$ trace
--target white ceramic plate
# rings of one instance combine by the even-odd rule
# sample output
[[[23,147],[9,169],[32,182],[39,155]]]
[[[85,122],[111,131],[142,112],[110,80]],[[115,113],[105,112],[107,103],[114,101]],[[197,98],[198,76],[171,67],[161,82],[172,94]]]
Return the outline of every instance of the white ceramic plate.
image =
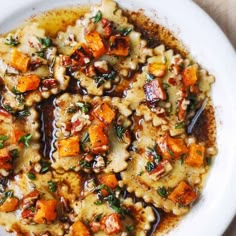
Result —
[[[213,87],[212,95],[216,113],[217,123],[217,140],[219,152],[209,176],[200,200],[192,210],[175,230],[170,235],[212,236],[221,235],[228,225],[235,214],[236,210],[236,189],[235,185],[236,173],[236,137],[235,139],[236,130],[236,55],[234,50],[222,32],[214,22],[199,8],[191,0],[118,0],[119,4],[124,7],[134,10],[144,8],[146,14],[169,28],[178,38],[182,40],[193,56],[198,62],[212,74],[216,76],[216,82]],[[0,9],[0,34],[14,28],[18,25],[25,19],[42,11],[62,6],[68,6],[74,4],[89,4],[101,2],[98,0],[60,0],[55,1],[41,0],[10,0],[2,2]],[[5,231],[0,229],[0,236],[6,235]]]

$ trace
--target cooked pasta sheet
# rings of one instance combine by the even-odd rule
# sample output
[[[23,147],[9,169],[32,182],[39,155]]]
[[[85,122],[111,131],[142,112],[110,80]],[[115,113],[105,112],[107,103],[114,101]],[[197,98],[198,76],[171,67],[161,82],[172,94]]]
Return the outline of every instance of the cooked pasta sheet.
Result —
[[[117,3],[111,0],[103,0],[99,5],[91,5],[73,20],[65,18],[66,9],[56,10],[55,16],[49,18],[54,11],[45,13],[30,20],[17,29],[0,37],[0,94],[1,98],[0,111],[0,223],[7,231],[26,236],[67,236],[112,235],[117,236],[138,235],[163,235],[170,230],[168,222],[186,214],[200,198],[205,177],[217,152],[215,137],[216,132],[213,106],[210,95],[211,87],[216,79],[205,70],[188,54],[177,49],[155,33],[164,28],[152,22],[140,13],[132,13],[120,8]],[[48,26],[42,23],[42,19],[55,19],[55,23],[48,20]],[[51,31],[54,23],[58,32]]]

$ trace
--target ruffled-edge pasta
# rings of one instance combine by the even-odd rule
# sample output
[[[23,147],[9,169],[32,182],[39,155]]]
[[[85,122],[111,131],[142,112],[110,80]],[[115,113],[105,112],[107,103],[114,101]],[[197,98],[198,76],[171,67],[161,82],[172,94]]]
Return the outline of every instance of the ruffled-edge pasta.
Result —
[[[127,210],[128,214],[127,215],[119,216],[121,223],[121,228],[119,233],[113,233],[113,235],[123,235],[124,233],[128,233],[132,232],[132,234],[136,235],[140,235],[144,236],[151,227],[151,223],[154,221],[155,217],[153,210],[150,206],[143,207],[141,202],[134,203],[131,198],[121,200],[121,207]],[[79,202],[75,202],[74,208],[76,215],[75,222],[79,220],[79,221],[86,222],[92,226],[94,222],[99,223],[100,220],[102,225],[102,220],[108,216],[115,215],[119,215],[106,203],[98,205],[94,204],[97,202],[97,197],[95,193],[90,193],[86,198]],[[94,233],[94,235],[107,235],[102,229]],[[86,206],[94,206],[90,208]],[[68,236],[73,234],[69,233]]]
[[[87,155],[91,155],[91,165],[89,169],[96,169],[96,164],[92,162],[95,157],[95,163],[101,162],[101,171],[110,172],[112,171],[119,172],[127,167],[127,160],[129,156],[127,149],[130,143],[130,138],[128,133],[126,132],[131,124],[130,120],[127,118],[131,113],[129,109],[123,105],[119,98],[97,97],[93,98],[86,96],[64,94],[55,101],[56,107],[55,114],[56,118],[55,125],[56,129],[55,134],[57,138],[55,145],[56,149],[53,155],[54,160],[52,166],[56,169],[61,168],[65,170],[72,168],[79,171],[87,163]],[[72,137],[78,137],[78,142],[80,142],[80,151],[74,154],[74,153],[68,155],[62,156],[58,150],[61,140],[68,140]],[[108,138],[108,142],[105,140],[101,147],[98,144],[96,148],[100,148],[104,150],[93,151],[94,145],[96,146],[94,139],[91,135],[93,135],[93,129],[97,132],[101,132],[103,137]],[[109,112],[112,117],[108,124],[101,128],[105,129],[104,134],[100,127],[100,122],[103,118],[103,114],[96,111],[98,109],[102,110],[104,105],[104,112]],[[96,127],[97,119],[101,119]],[[86,111],[83,109],[89,109]]]
[[[66,89],[69,83],[69,78],[66,74],[66,69],[63,65],[62,56],[57,56],[57,49],[53,44],[51,39],[45,35],[45,31],[38,26],[37,23],[33,23],[18,30],[13,34],[8,34],[7,36],[0,39],[0,53],[1,57],[0,64],[0,75],[4,82],[5,86],[5,90],[2,91],[3,101],[3,105],[10,107],[15,111],[19,110],[23,110],[25,106],[31,106],[45,99],[49,98],[50,95],[59,93],[61,91]]]

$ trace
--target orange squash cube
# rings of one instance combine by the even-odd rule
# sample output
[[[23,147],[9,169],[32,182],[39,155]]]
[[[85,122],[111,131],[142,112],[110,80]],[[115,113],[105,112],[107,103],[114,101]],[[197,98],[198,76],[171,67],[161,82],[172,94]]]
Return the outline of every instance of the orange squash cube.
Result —
[[[154,63],[156,62],[148,64],[148,69],[149,73],[157,77],[161,78],[165,76],[167,71],[167,68],[165,64],[159,63]]]
[[[181,204],[182,205],[187,206],[193,202],[197,198],[197,194],[194,191],[191,186],[184,181],[181,181],[177,187],[169,194],[168,199],[169,199],[175,203]]]
[[[8,151],[7,148],[3,148],[1,149],[0,150],[0,169],[3,169],[8,170],[12,169],[12,166],[11,161],[12,161]]]
[[[59,157],[63,157],[78,156],[79,152],[80,154],[79,137],[77,136],[73,136],[65,139],[62,139],[58,141],[58,147]]]
[[[186,68],[185,68],[182,73],[182,79],[184,86],[189,87],[187,86],[191,86],[195,84],[198,78],[197,75],[197,70],[195,66],[190,66]]]
[[[31,74],[29,75],[20,76],[18,79],[18,82],[16,88],[19,92],[23,93],[29,91],[34,90],[38,88],[41,80],[40,79],[37,75]]]
[[[115,113],[111,107],[105,103],[102,104],[96,107],[93,111],[94,116],[97,118],[101,121],[105,123],[105,125],[110,125],[113,120],[115,117]]]
[[[30,62],[30,57],[20,52],[16,49],[15,48],[12,52],[11,56],[11,60],[10,62],[11,66],[20,71],[23,73],[25,73],[29,70],[28,69]]]
[[[17,198],[13,197],[8,197],[2,205],[0,205],[0,212],[11,212],[16,210],[19,204],[19,200]]]
[[[89,231],[85,225],[85,224],[78,220],[78,222],[77,220],[74,224],[73,222],[72,229],[72,236],[89,236],[91,235]]]
[[[97,58],[105,54],[106,50],[105,46],[103,42],[103,40],[101,36],[98,32],[94,31],[95,32],[91,32],[85,35],[85,39],[87,43],[88,47],[92,53],[95,58]]]
[[[93,153],[97,154],[106,152],[108,149],[108,138],[105,129],[106,128],[104,124],[102,122],[98,122],[91,125],[88,130]]]
[[[125,56],[124,57],[129,55],[130,44],[129,37],[125,36],[116,35],[112,35],[109,39],[109,45],[110,43],[109,52],[107,52],[111,55],[121,56]]]
[[[56,219],[57,215],[56,211],[57,201],[55,200],[38,200],[36,204],[36,212],[34,218],[34,222],[41,224],[45,224],[50,223]]]
[[[115,175],[116,174],[106,174],[104,175],[103,175],[99,177],[99,181],[100,183],[105,185],[106,186],[111,189],[115,189],[118,185],[118,181]],[[107,190],[106,189],[102,189],[101,192],[103,196],[107,196],[109,194]]]
[[[193,144],[190,145],[190,148],[189,153],[185,160],[185,163],[191,166],[196,167],[201,167],[204,163],[205,146],[201,145],[193,143]]]

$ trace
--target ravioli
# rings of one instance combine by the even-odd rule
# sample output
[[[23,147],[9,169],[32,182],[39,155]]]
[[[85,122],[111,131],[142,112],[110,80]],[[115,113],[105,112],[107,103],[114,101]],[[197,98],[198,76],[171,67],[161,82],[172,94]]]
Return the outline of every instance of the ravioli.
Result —
[[[215,78],[204,69],[189,55],[172,47],[154,32],[162,28],[148,20],[140,13],[134,13],[121,9],[113,0],[102,0],[101,4],[91,6],[74,20],[63,18],[64,9],[56,11],[55,23],[42,24],[41,19],[52,19],[49,12],[30,20],[17,29],[0,37],[0,223],[9,232],[13,232],[17,235],[52,236],[64,235],[69,236],[112,235],[116,236],[137,235],[163,235],[171,229],[165,223],[165,219],[179,219],[188,213],[201,196],[204,180],[217,153],[216,140],[216,129],[213,105],[211,99],[211,88]],[[52,31],[54,24],[59,32]]]

